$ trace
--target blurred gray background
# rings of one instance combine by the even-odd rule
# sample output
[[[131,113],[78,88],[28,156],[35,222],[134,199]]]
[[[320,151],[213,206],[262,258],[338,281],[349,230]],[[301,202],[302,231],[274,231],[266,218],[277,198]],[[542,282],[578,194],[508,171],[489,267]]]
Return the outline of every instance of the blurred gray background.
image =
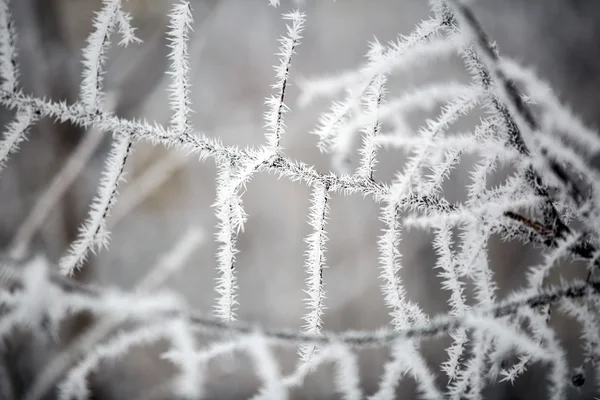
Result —
[[[267,0],[194,0],[193,5],[195,24],[190,46],[194,129],[239,146],[252,146],[264,143],[263,119],[264,99],[270,92],[279,37],[286,29],[280,15],[295,4],[284,0],[280,9],[269,8]],[[210,314],[214,305],[216,269],[214,232],[215,168],[213,160],[200,163],[193,157],[141,205],[123,218],[113,231],[110,248],[93,257],[79,279],[130,288],[161,254],[171,248],[189,225],[198,225],[205,231],[206,239],[185,268],[168,282],[169,287],[183,294],[197,310]],[[311,231],[307,221],[309,190],[303,185],[262,173],[253,178],[243,199],[249,217],[245,232],[238,239],[239,318],[274,328],[300,328],[304,311],[304,238]],[[501,51],[535,68],[590,125],[598,125],[600,2],[578,0],[476,0],[473,7]],[[318,102],[306,108],[298,107],[296,79],[339,72],[360,65],[374,35],[383,43],[412,31],[414,25],[429,15],[426,0],[306,0],[301,7],[307,14],[306,28],[291,70],[291,87],[287,101],[292,110],[286,118],[288,128],[282,143],[288,156],[316,166],[322,173],[331,169],[329,156],[318,153],[315,136],[309,134],[320,112],[328,110],[328,102]],[[366,197],[333,195],[328,229],[328,266],[324,278],[327,293],[326,330],[373,329],[390,321],[380,293],[377,242],[382,226],[378,218],[378,205]],[[21,82],[26,91],[58,100],[76,101],[80,76],[81,51],[91,27],[92,12],[101,6],[99,0],[18,0],[12,6],[19,35]],[[167,96],[167,51],[164,34],[171,0],[128,0],[127,6],[144,44],[110,50],[105,89],[116,98],[115,112],[125,118],[142,118],[167,124],[170,114]],[[52,178],[84,133],[80,128],[45,120],[34,128],[18,154],[12,157],[0,180],[0,243],[6,245],[45,184]],[[95,189],[109,142],[108,137],[36,238],[34,248],[56,262],[77,233]],[[403,278],[409,297],[431,314],[445,311],[448,292],[443,292],[433,267],[435,259],[428,234],[411,230],[402,234]],[[500,288],[500,296],[518,286],[536,253],[531,249],[494,243],[490,252],[491,264]],[[114,368],[126,377],[121,380],[99,378],[98,398],[130,398],[163,373],[162,367],[143,368],[139,359]],[[453,79],[466,80],[458,57],[404,72],[390,81],[389,98],[424,82]],[[543,395],[544,375],[535,369],[511,387],[508,383],[490,388],[489,399],[526,399]],[[211,383],[213,398],[237,398],[254,391],[252,380],[239,371],[225,368]],[[127,182],[133,182],[151,165],[166,157],[167,150],[139,143],[127,168]],[[361,353],[362,382],[369,394],[376,389],[386,350]],[[309,378],[297,398],[334,398],[327,372]],[[391,151],[382,153],[376,179],[388,181],[402,166],[403,155]],[[444,341],[424,345],[432,367],[445,360]],[[26,386],[39,366],[23,355],[21,384]],[[560,333],[567,346],[574,347],[580,331],[563,326]],[[452,174],[452,182],[459,187],[469,180],[465,167]],[[401,386],[399,398],[412,398],[412,380],[408,376]],[[589,398],[592,381],[579,392],[572,390],[573,398]],[[9,121],[10,113],[2,111],[3,122]],[[412,121],[418,127],[423,115]]]

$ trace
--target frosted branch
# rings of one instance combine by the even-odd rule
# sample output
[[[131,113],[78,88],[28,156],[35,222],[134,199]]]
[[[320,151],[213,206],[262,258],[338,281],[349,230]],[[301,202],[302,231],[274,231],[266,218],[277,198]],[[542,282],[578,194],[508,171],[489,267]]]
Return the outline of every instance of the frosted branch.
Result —
[[[0,3],[0,79],[3,79],[2,88],[9,92],[13,92],[17,89],[18,79],[18,72],[16,56],[17,56],[16,43],[16,34],[14,30],[14,23],[9,8],[10,0],[2,0]]]
[[[89,251],[95,251],[107,245],[109,234],[106,227],[106,220],[116,201],[118,185],[123,178],[124,169],[133,144],[131,134],[127,133],[119,133],[114,139],[113,145],[106,161],[106,166],[101,179],[98,192],[92,203],[87,220],[81,228],[78,239],[74,242],[69,251],[60,261],[61,272],[66,275],[72,275],[76,269],[80,268],[86,260]]]
[[[300,43],[301,35],[304,27],[305,15],[298,11],[282,15],[284,19],[291,21],[291,26],[287,25],[287,35],[280,38],[279,40],[281,44],[279,55],[280,57],[279,64],[274,66],[276,81],[272,86],[276,91],[276,95],[266,99],[267,110],[264,116],[267,129],[267,138],[268,144],[275,151],[280,151],[280,146],[281,136],[285,128],[283,117],[288,109],[284,102],[288,84],[289,72],[296,46]]]
[[[20,143],[25,140],[27,132],[32,126],[38,118],[34,111],[27,109],[18,112],[14,121],[9,124],[0,141],[0,172],[4,169],[9,155],[17,151]]]
[[[87,40],[88,44],[83,51],[83,77],[80,92],[81,101],[83,105],[88,111],[93,113],[97,111],[102,103],[102,85],[106,52],[110,44],[110,34],[114,29],[119,18],[119,14],[121,9],[121,0],[104,0],[102,10],[97,13],[93,23],[93,29]]]
[[[313,232],[306,239],[308,246],[306,254],[307,287],[306,292],[309,296],[306,300],[308,310],[308,314],[304,317],[305,322],[304,331],[313,334],[317,334],[321,332],[322,324],[322,317],[324,310],[324,304],[325,295],[323,279],[324,268],[326,268],[325,249],[326,239],[325,225],[329,207],[329,197],[327,187],[319,186],[314,189],[312,196],[312,205],[310,211],[309,224],[313,227]],[[300,357],[303,362],[309,361],[315,350],[313,346],[306,346],[300,349]]]
[[[189,1],[183,1],[175,5],[171,15],[171,20],[168,33],[171,51],[169,55],[171,62],[170,70],[167,73],[172,76],[172,81],[169,87],[171,107],[173,111],[171,122],[175,134],[179,135],[189,131],[189,117],[191,101],[190,96],[190,90],[189,75],[190,71],[188,46],[189,42],[189,33],[193,20],[191,12],[191,7]]]
[[[84,137],[69,157],[61,169],[54,177],[43,193],[38,199],[18,229],[9,247],[9,252],[13,258],[19,259],[23,257],[28,248],[33,237],[43,224],[51,211],[56,205],[84,168],[87,163],[93,155],[105,136],[103,133],[91,128],[86,132]],[[116,100],[115,96],[109,96],[104,106],[105,110],[112,111],[116,104]]]
[[[220,245],[217,255],[217,260],[219,272],[219,276],[217,280],[216,290],[219,296],[215,309],[216,315],[226,321],[231,321],[235,320],[235,305],[237,304],[235,292],[237,287],[236,278],[234,273],[235,263],[235,256],[238,251],[235,247],[236,236],[237,234],[236,225],[241,225],[238,221],[246,217],[241,206],[239,197],[221,194],[225,191],[227,182],[231,179],[232,169],[231,165],[221,165],[218,177],[217,186],[218,190],[216,203],[218,223],[218,231],[216,237],[217,241]]]

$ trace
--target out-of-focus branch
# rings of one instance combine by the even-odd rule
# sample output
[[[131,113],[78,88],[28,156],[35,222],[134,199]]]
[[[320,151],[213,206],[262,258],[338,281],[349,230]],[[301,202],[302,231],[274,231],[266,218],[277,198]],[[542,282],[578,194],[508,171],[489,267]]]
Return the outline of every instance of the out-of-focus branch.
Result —
[[[565,298],[576,299],[592,296],[600,296],[600,281],[594,280],[588,282],[576,281],[562,287],[542,290],[535,293],[529,292],[518,294],[488,309],[472,309],[463,315],[455,316],[444,314],[433,317],[426,324],[417,324],[406,329],[395,330],[383,329],[372,331],[351,331],[344,333],[323,332],[316,334],[287,330],[270,330],[254,325],[237,322],[224,322],[219,319],[205,316],[192,310],[185,309],[168,311],[162,317],[171,318],[177,315],[186,319],[200,333],[224,333],[239,335],[257,332],[274,342],[286,345],[310,344],[323,345],[338,343],[357,348],[388,346],[398,341],[416,338],[435,338],[462,327],[471,328],[473,319],[482,318],[491,318],[496,319],[511,315],[523,308],[535,309],[556,303]],[[95,286],[82,284],[51,270],[50,275],[50,282],[60,288],[66,297],[72,292],[101,301],[105,289]],[[8,263],[4,263],[0,268],[0,274],[4,281],[19,282],[22,278],[20,272]],[[121,293],[125,298],[132,295]],[[159,318],[161,315],[153,315],[152,318]]]
[[[36,400],[41,398],[58,379],[83,355],[86,350],[91,348],[109,335],[125,321],[118,319],[105,317],[94,323],[85,331],[77,337],[64,349],[58,353],[40,373],[24,398],[28,400]],[[191,227],[178,241],[174,247],[160,258],[156,265],[150,268],[146,275],[135,285],[134,291],[140,295],[150,293],[160,287],[166,280],[184,267],[192,254],[204,242],[204,235],[201,229],[196,227]],[[85,286],[77,285],[69,286],[67,290],[83,290]],[[57,282],[67,283],[69,279],[63,279],[60,275],[56,275]],[[95,293],[94,288],[87,293]]]

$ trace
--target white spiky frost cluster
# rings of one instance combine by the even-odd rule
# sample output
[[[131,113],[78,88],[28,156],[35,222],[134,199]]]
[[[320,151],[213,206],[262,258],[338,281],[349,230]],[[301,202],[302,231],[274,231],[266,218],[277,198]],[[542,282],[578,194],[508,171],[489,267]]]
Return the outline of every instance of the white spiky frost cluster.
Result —
[[[491,382],[516,380],[534,361],[547,366],[550,385],[545,397],[558,400],[567,397],[569,382],[581,384],[586,369],[594,368],[600,357],[600,281],[595,280],[600,232],[598,172],[590,168],[587,160],[600,149],[600,137],[581,122],[533,72],[498,54],[468,7],[459,0],[431,0],[433,17],[419,25],[413,33],[390,44],[372,43],[364,66],[332,77],[302,81],[300,102],[346,93],[323,114],[314,132],[319,138],[319,149],[331,153],[336,173],[322,174],[311,166],[286,158],[280,140],[285,133],[286,93],[295,51],[301,40],[306,16],[297,11],[283,15],[289,23],[281,44],[272,96],[266,100],[264,147],[240,149],[194,132],[190,119],[188,40],[193,18],[187,0],[175,5],[170,26],[170,103],[173,114],[169,126],[120,119],[103,109],[102,74],[111,35],[119,33],[122,45],[138,41],[120,0],[105,0],[85,50],[80,100],[72,105],[32,97],[19,89],[14,32],[7,0],[0,0],[0,103],[17,113],[0,140],[0,167],[39,118],[48,117],[113,134],[113,144],[98,191],[79,237],[60,262],[60,275],[36,258],[21,269],[7,261],[2,265],[3,281],[19,289],[0,292],[4,312],[0,322],[0,337],[5,338],[17,325],[52,335],[66,316],[83,309],[95,313],[102,323],[75,346],[75,351],[61,354],[32,387],[26,399],[40,399],[56,380],[63,399],[89,399],[88,376],[104,360],[118,357],[134,346],[166,339],[171,349],[163,355],[180,369],[168,386],[177,397],[202,398],[205,368],[211,359],[237,351],[246,351],[262,384],[254,399],[283,399],[321,364],[335,364],[334,388],[345,400],[364,398],[355,349],[388,346],[391,353],[373,400],[393,399],[401,379],[409,373],[416,381],[419,394],[426,399],[481,399],[483,388]],[[162,258],[132,294],[77,284],[65,277],[84,265],[87,254],[108,244],[107,218],[116,203],[128,155],[139,139],[181,149],[205,159],[215,158],[218,168],[216,203],[219,278],[214,318],[200,315],[172,295],[153,292],[190,254],[202,239],[198,229],[191,229],[171,253]],[[306,274],[307,311],[303,331],[274,331],[235,322],[237,280],[235,274],[236,238],[246,219],[241,195],[254,174],[266,171],[306,185],[313,189],[308,221],[314,230],[307,238]],[[331,193],[360,193],[381,204],[381,220],[386,225],[379,240],[382,294],[390,310],[391,326],[382,330],[333,334],[323,330],[327,227]],[[447,315],[430,316],[408,298],[399,274],[402,267],[399,247],[402,229],[413,225],[433,230],[438,272],[452,308]],[[522,288],[500,301],[496,295],[496,285],[488,261],[487,243],[493,234],[505,239],[539,243],[547,249],[542,264],[532,267]],[[398,95],[386,91],[388,76],[457,52],[473,79],[468,83],[436,82]],[[574,318],[582,326],[583,365],[571,367],[548,319],[558,310]],[[443,197],[442,185],[466,153],[477,156],[464,203],[451,203]],[[428,339],[445,335],[452,337],[447,360],[440,367],[451,383],[440,388],[419,347]],[[400,148],[410,156],[390,184],[374,179],[380,147]],[[590,276],[551,288],[545,281],[561,259],[586,259]],[[291,374],[283,375],[273,348],[280,346],[300,346],[300,364]],[[416,110],[431,110],[442,104],[441,112],[415,133],[410,129],[405,116]],[[451,127],[463,116],[479,109],[487,113],[469,133],[450,133]],[[490,188],[487,176],[505,164],[515,168],[502,183]],[[197,334],[222,334],[225,339],[199,348]],[[352,169],[352,144],[359,131],[363,137],[356,169]],[[113,329],[126,320],[136,324],[100,342]],[[465,291],[467,284],[474,288],[472,300]],[[595,368],[597,384],[600,388],[600,368]],[[84,357],[73,357],[84,348]]]

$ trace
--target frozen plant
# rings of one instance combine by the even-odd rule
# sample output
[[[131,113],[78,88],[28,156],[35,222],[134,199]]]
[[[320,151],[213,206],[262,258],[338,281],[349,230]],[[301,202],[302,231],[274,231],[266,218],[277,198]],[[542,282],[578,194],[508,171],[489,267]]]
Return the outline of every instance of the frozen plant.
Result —
[[[70,104],[32,97],[19,89],[14,31],[7,0],[0,0],[0,103],[17,113],[0,140],[0,166],[4,165],[39,118],[52,118],[114,135],[112,145],[91,211],[70,251],[60,260],[58,273],[39,257],[19,266],[19,260],[4,260],[1,273],[8,289],[1,292],[0,338],[6,338],[17,327],[52,337],[65,317],[81,311],[91,311],[102,323],[73,346],[58,354],[32,386],[26,399],[40,399],[57,383],[60,399],[90,399],[87,377],[105,360],[120,357],[134,346],[166,340],[169,350],[162,355],[178,369],[164,390],[182,399],[202,398],[209,361],[238,351],[246,352],[262,385],[255,399],[283,399],[312,372],[327,362],[335,365],[335,389],[343,399],[363,399],[356,349],[387,346],[392,351],[373,399],[394,399],[400,380],[408,374],[416,380],[419,394],[424,399],[480,399],[487,384],[515,380],[533,363],[542,363],[549,375],[545,398],[564,399],[573,386],[586,384],[585,371],[593,370],[600,389],[600,324],[600,281],[596,278],[600,240],[600,176],[587,162],[600,148],[600,137],[575,116],[534,72],[499,54],[465,0],[430,0],[432,17],[418,25],[412,34],[386,45],[373,41],[364,65],[329,78],[302,81],[302,101],[344,93],[321,118],[314,130],[321,150],[331,153],[336,172],[325,173],[286,156],[280,139],[286,134],[287,88],[293,73],[294,55],[309,24],[300,10],[282,15],[289,25],[280,42],[272,96],[265,101],[265,145],[241,149],[195,131],[190,121],[190,65],[188,46],[192,17],[189,1],[179,1],[173,9],[168,37],[171,45],[169,94],[172,117],[168,126],[119,118],[102,106],[106,99],[102,83],[106,53],[114,34],[119,34],[123,46],[138,41],[120,0],[105,0],[85,49],[80,101]],[[202,160],[213,158],[218,166],[216,189],[218,292],[212,317],[193,310],[176,295],[155,290],[185,260],[202,239],[198,229],[192,229],[148,274],[133,293],[75,283],[69,276],[84,266],[88,254],[109,245],[108,217],[118,203],[125,165],[136,143],[141,140],[186,151]],[[313,230],[306,240],[306,314],[302,331],[272,330],[237,322],[236,238],[247,218],[243,205],[243,192],[255,174],[266,172],[310,186],[312,194],[308,220]],[[380,204],[385,227],[379,239],[381,290],[390,312],[391,326],[374,331],[328,332],[323,329],[328,211],[332,193],[361,194]],[[430,316],[408,298],[399,275],[402,259],[399,249],[402,228],[419,227],[433,231],[438,270],[451,307],[449,314]],[[522,287],[500,301],[488,259],[488,241],[493,234],[507,240],[538,243],[545,251],[542,264],[531,266]],[[458,52],[471,78],[469,84],[438,82],[400,94],[387,92],[387,81],[394,73]],[[584,364],[571,366],[548,318],[561,311],[581,324]],[[465,202],[449,202],[441,187],[465,153],[476,157]],[[420,349],[428,340],[442,336],[452,337],[447,360],[440,367],[450,382],[442,388]],[[380,147],[400,148],[408,153],[408,159],[390,184],[374,179]],[[585,280],[566,280],[559,286],[550,286],[546,279],[561,260],[585,260],[589,273]],[[441,112],[415,133],[406,127],[405,116],[414,110],[431,108],[442,103]],[[299,347],[299,361],[294,371],[284,375],[275,351],[277,347]],[[449,132],[458,119],[479,109],[486,113],[469,132]],[[490,188],[488,177],[503,166],[512,166],[511,173],[499,184]],[[352,144],[359,131],[363,139],[353,171]],[[201,347],[197,336],[218,334],[224,338]],[[474,286],[473,299],[465,292],[466,285]],[[122,330],[110,336],[111,329],[123,326]]]

